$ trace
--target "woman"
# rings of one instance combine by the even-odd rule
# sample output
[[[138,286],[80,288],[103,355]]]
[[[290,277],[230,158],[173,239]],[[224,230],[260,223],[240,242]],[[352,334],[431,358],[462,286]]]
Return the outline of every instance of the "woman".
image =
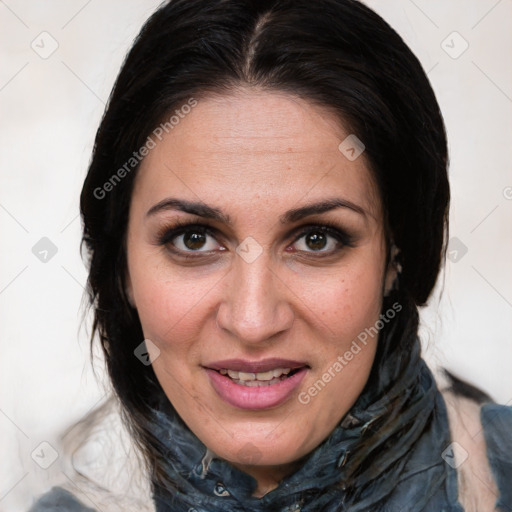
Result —
[[[253,0],[174,0],[161,7],[144,26],[121,70],[97,135],[93,157],[81,196],[85,246],[90,257],[90,297],[111,380],[131,437],[143,457],[141,503],[131,499],[118,509],[145,508],[158,511],[330,511],[403,510],[414,511],[511,510],[512,409],[493,404],[488,397],[455,378],[442,396],[421,357],[418,336],[418,308],[428,300],[444,258],[449,198],[446,137],[436,98],[418,61],[396,33],[376,14],[354,0]],[[54,489],[31,510],[107,510],[117,499],[113,491],[98,499],[77,485]]]

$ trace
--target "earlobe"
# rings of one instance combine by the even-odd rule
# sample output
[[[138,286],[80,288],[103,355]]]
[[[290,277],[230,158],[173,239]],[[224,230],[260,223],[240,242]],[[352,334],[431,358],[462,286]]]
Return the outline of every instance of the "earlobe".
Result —
[[[393,244],[391,248],[391,252],[388,266],[386,274],[384,290],[384,297],[388,296],[392,290],[398,289],[399,285],[399,276],[402,270],[402,265],[398,262],[397,257],[400,252],[400,250]]]

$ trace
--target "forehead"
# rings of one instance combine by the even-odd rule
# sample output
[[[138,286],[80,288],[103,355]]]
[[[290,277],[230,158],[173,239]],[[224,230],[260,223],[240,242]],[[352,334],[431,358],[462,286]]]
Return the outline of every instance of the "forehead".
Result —
[[[275,208],[299,202],[303,199],[316,200],[329,196],[340,195],[359,204],[373,216],[380,217],[380,203],[375,184],[364,154],[350,161],[338,147],[351,133],[330,111],[288,94],[256,90],[241,89],[225,95],[213,95],[198,99],[196,106],[181,115],[177,123],[163,131],[159,138],[151,135],[156,144],[141,164],[136,181],[134,197],[145,202],[162,200],[166,195],[182,194],[192,200],[201,200],[207,203],[229,198],[233,203],[263,201]]]

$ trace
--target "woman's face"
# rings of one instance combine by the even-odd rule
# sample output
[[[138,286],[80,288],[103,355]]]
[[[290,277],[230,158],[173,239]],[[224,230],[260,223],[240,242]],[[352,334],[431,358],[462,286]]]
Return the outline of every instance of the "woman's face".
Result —
[[[385,246],[381,206],[364,154],[355,159],[348,140],[341,150],[337,148],[349,134],[330,113],[305,101],[284,94],[242,89],[227,95],[202,99],[167,132],[152,137],[156,144],[143,161],[135,181],[128,227],[128,292],[138,312],[158,380],[175,409],[199,439],[217,455],[250,472],[262,467],[284,468],[314,449],[326,438],[357,399],[367,380],[375,354],[377,338],[367,334],[379,319],[386,279]]]

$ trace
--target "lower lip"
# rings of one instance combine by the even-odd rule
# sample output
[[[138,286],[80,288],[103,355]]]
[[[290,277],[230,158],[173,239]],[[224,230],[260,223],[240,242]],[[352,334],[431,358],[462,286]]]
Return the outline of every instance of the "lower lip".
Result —
[[[222,399],[229,404],[240,409],[255,410],[260,410],[275,407],[286,401],[294,392],[299,385],[306,374],[308,368],[304,367],[291,376],[286,378],[275,384],[267,386],[250,387],[235,383],[232,379],[219,373],[218,371],[206,368],[207,373],[214,389],[220,397]]]

